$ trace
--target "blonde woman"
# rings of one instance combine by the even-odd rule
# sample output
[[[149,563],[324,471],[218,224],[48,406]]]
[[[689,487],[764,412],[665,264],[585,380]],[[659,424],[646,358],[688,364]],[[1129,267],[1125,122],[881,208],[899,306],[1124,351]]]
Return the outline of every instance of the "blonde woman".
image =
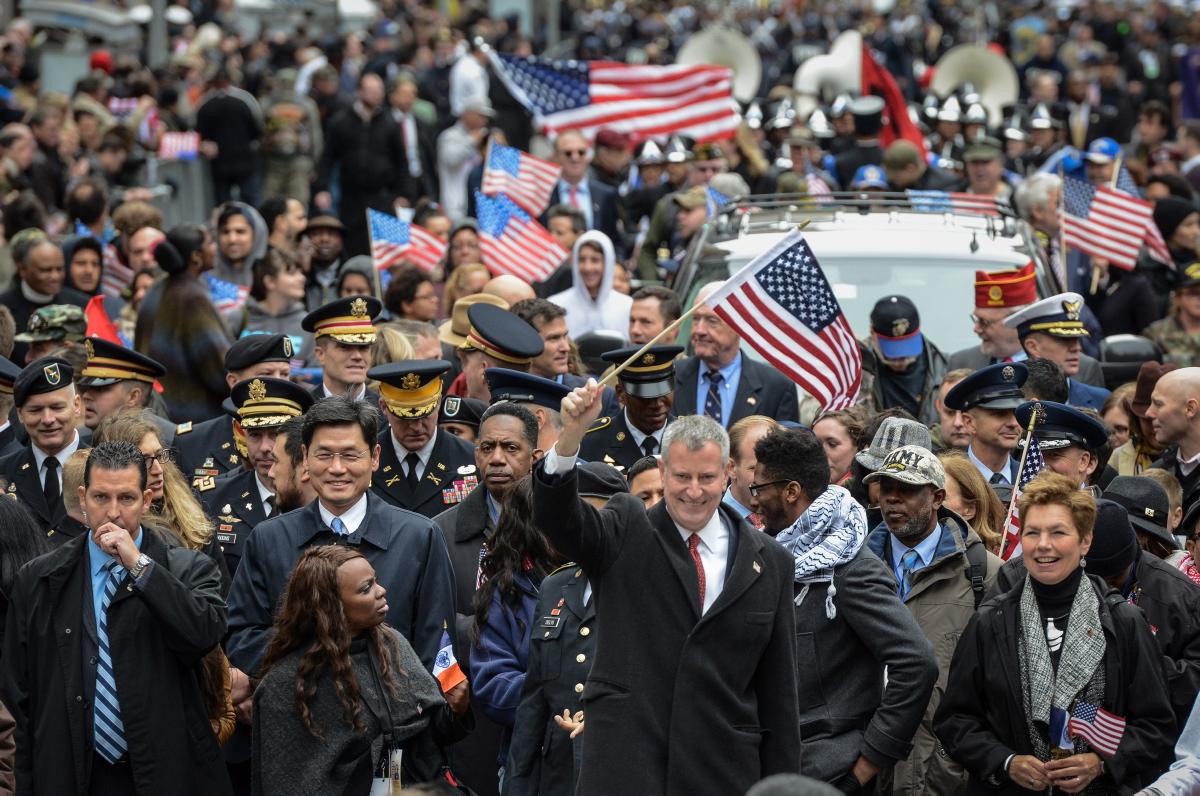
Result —
[[[152,494],[152,509],[148,517],[152,525],[169,530],[184,547],[205,553],[216,562],[222,573],[223,593],[228,593],[230,579],[221,550],[214,537],[212,523],[174,462],[174,451],[163,446],[158,428],[145,411],[125,411],[106,417],[98,426],[93,435],[92,445],[108,441],[130,442],[141,450],[147,466],[147,488]],[[201,674],[201,682],[214,733],[222,745],[233,734],[236,721],[231,695],[231,680],[229,664],[219,646],[205,657]]]
[[[1006,508],[985,481],[979,471],[963,453],[948,452],[938,456],[946,472],[946,493],[945,505],[969,523],[989,551],[998,555],[1006,522]]]
[[[465,263],[458,267],[447,277],[443,297],[443,306],[452,308],[457,301],[465,296],[482,292],[484,286],[491,278],[491,274],[481,262]]]

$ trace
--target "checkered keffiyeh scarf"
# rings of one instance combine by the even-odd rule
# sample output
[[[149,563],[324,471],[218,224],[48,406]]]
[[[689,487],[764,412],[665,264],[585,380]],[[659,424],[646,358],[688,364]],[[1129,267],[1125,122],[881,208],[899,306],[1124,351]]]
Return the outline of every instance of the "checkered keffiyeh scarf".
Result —
[[[795,565],[795,581],[804,587],[796,599],[796,605],[801,604],[811,583],[828,582],[826,613],[829,619],[836,617],[836,608],[833,601],[836,594],[833,578],[834,568],[853,559],[865,541],[868,530],[865,510],[844,487],[830,485],[791,526],[779,534],[777,541],[793,554]]]

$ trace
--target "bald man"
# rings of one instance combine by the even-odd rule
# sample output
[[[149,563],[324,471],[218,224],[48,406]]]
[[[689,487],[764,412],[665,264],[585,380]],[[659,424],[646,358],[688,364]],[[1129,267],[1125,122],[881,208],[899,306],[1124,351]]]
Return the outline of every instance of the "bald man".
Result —
[[[157,243],[165,238],[165,234],[159,229],[152,227],[143,227],[130,236],[127,246],[127,252],[130,266],[135,272],[153,269],[156,264],[154,256],[154,250]]]
[[[1155,385],[1146,417],[1151,420],[1157,443],[1168,446],[1161,456],[1152,466],[1163,469],[1175,475],[1183,489],[1183,510],[1185,515],[1192,505],[1200,499],[1200,368],[1190,367],[1169,372],[1163,375]]]
[[[491,279],[485,285],[482,292],[496,296],[505,300],[511,306],[522,300],[536,298],[536,293],[528,283],[515,276],[508,274],[502,274]]]

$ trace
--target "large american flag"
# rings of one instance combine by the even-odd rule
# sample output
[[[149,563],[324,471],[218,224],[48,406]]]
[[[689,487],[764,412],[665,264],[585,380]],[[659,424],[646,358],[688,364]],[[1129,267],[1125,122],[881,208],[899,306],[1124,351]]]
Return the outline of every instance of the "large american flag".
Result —
[[[561,173],[561,166],[536,157],[515,148],[492,142],[489,148],[482,179],[481,190],[485,195],[494,196],[503,193],[532,215],[538,216],[549,206],[550,198]]]
[[[740,108],[731,95],[733,72],[729,67],[672,65],[665,66],[633,65],[602,61],[555,61],[538,57],[521,57],[493,52],[490,56],[496,72],[518,101],[532,113],[541,131],[550,136],[569,129],[578,129],[590,140],[603,128],[631,134],[635,139],[663,138],[676,133],[687,134],[700,142],[732,137],[741,121]]]
[[[914,210],[921,212],[948,213],[970,213],[991,216],[1001,215],[999,202],[995,196],[978,195],[964,192],[952,192],[933,190],[911,190],[906,191]]]
[[[723,286],[707,299],[707,304],[767,360],[821,402],[822,409],[839,409],[851,405],[857,396],[862,376],[861,354],[856,340],[825,275],[800,230],[793,230],[769,250],[746,265]]]
[[[404,221],[395,216],[368,208],[368,217],[371,240],[371,254],[376,269],[385,270],[405,260],[427,271],[434,269],[444,257],[447,243],[418,225]]]
[[[1017,483],[1012,492],[1001,553],[1002,560],[1006,561],[1015,556],[1019,556],[1021,552],[1020,536],[1021,532],[1021,523],[1017,507],[1023,490],[1045,467],[1045,461],[1036,437],[1029,435],[1027,441],[1028,450]]]
[[[511,274],[530,282],[544,281],[569,255],[540,224],[507,196],[488,197],[477,191],[476,196],[476,216],[479,224],[480,242],[484,263],[493,274]]]
[[[1084,739],[1098,754],[1111,759],[1116,754],[1126,726],[1125,719],[1090,703],[1079,700],[1073,709],[1069,722],[1069,734]]]
[[[1144,241],[1158,232],[1152,217],[1153,207],[1150,202],[1110,186],[1097,187],[1069,176],[1063,178],[1064,207],[1061,220],[1065,244],[1089,255],[1107,259],[1110,264],[1131,271],[1136,265],[1139,251]]]

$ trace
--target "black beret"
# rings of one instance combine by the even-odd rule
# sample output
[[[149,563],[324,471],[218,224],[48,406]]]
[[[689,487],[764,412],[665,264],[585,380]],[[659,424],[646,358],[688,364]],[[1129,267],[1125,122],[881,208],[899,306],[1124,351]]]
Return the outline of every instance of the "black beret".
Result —
[[[465,425],[473,428],[477,431],[483,414],[488,407],[484,402],[474,398],[447,395],[443,397],[439,415],[439,425],[450,423]]]
[[[295,348],[290,336],[283,334],[251,334],[238,339],[227,351],[224,361],[226,371],[238,371],[263,362],[290,362],[295,354]]]
[[[73,368],[67,360],[55,357],[43,357],[25,367],[16,378],[13,386],[14,402],[17,407],[22,407],[29,397],[56,391],[71,384],[74,374]]]

